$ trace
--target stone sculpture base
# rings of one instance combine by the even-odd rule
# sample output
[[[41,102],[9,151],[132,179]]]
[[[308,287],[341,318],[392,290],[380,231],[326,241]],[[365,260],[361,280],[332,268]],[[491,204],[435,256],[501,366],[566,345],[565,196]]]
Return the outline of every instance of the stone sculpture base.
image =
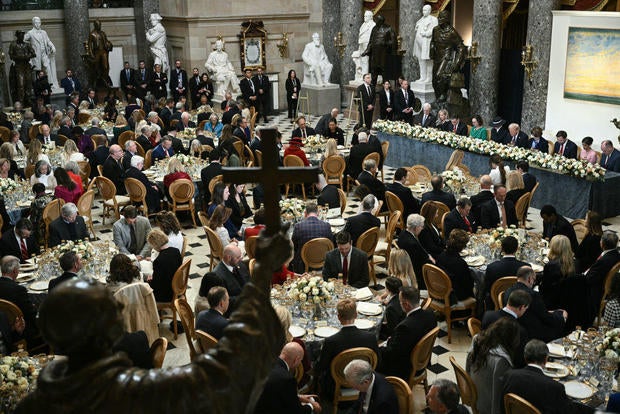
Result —
[[[422,82],[414,81],[410,86],[411,91],[413,92],[416,98],[420,99],[421,103],[423,104],[426,102],[431,103],[435,101],[434,90],[432,86],[432,83],[428,82]]]
[[[63,109],[66,107],[66,97],[63,89],[59,89],[61,90],[53,90],[50,99],[50,103],[58,108]]]
[[[338,105],[340,101],[340,86],[336,84],[328,84],[321,86],[302,84],[301,97],[304,97],[304,90],[307,95],[309,102],[309,114],[319,116],[330,112],[333,107]],[[305,103],[300,100],[299,107],[301,112],[305,112]]]

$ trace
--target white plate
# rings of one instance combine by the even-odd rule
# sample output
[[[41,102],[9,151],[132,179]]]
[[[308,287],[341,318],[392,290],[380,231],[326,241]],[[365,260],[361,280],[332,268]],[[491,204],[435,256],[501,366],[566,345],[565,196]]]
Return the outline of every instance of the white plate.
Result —
[[[542,265],[534,264],[530,264],[531,268],[537,273],[543,272],[544,268]]]
[[[346,146],[341,145],[337,145],[337,149],[341,150],[346,148],[344,147]]]
[[[21,273],[17,276],[16,281],[19,283],[26,283],[31,281],[35,279],[35,275],[31,273]]]
[[[564,347],[562,344],[554,343],[548,343],[547,346],[549,351],[549,355],[553,357],[562,358],[567,357]]]
[[[48,289],[49,281],[38,281],[40,282],[35,282],[30,285],[29,288],[30,290],[37,291],[44,291]]]
[[[331,226],[336,227],[344,226],[345,224],[345,220],[341,218],[335,218],[333,219],[329,219],[328,221]]]
[[[596,391],[590,386],[584,383],[577,381],[569,381],[564,384],[565,390],[567,395],[572,398],[581,400],[587,398],[591,397]]]
[[[354,325],[359,329],[369,329],[375,326],[375,322],[371,320],[365,319],[356,319]]]
[[[151,261],[143,260],[139,262],[140,266],[140,270],[142,273],[149,274],[153,274],[153,264]]]
[[[569,375],[569,370],[566,366],[559,363],[553,362],[547,362],[546,366],[543,372],[546,376],[553,378],[561,378],[565,377]]]
[[[24,272],[23,273],[27,272],[31,272],[37,269],[37,266],[32,264],[26,263],[20,265],[20,272]]]
[[[382,312],[382,308],[380,305],[372,303],[362,302],[358,302],[357,305],[357,310],[359,314],[370,316],[380,315]]]
[[[485,264],[486,260],[483,256],[469,256],[464,258],[465,262],[470,266],[480,266],[484,264]]]
[[[358,289],[355,294],[355,299],[359,301],[363,301],[371,299],[373,295],[369,288],[365,286],[365,288]]]
[[[303,327],[296,325],[291,325],[289,328],[289,332],[293,337],[298,338],[303,337],[306,333],[306,329],[303,328]]]
[[[336,328],[328,326],[323,326],[325,327],[319,327],[315,329],[314,334],[315,336],[325,338],[329,337],[337,333],[339,330]]]
[[[27,200],[25,201],[21,201],[17,202],[17,206],[20,207],[30,207],[31,203],[31,202]]]

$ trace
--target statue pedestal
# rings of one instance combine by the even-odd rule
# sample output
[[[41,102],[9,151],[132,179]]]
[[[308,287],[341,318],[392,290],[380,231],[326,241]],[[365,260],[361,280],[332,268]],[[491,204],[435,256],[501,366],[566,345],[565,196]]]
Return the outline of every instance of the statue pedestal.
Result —
[[[364,84],[363,80],[354,79],[356,80],[351,80],[348,82],[348,86],[352,86],[356,88],[362,84],[363,82]]]
[[[66,97],[63,89],[57,90],[59,89],[53,89],[50,98],[50,103],[55,106],[61,110],[63,110],[67,107],[66,101]]]
[[[410,84],[410,90],[414,93],[415,97],[420,99],[421,103],[423,104],[427,102],[432,104],[435,100],[434,90],[431,82],[421,82],[415,81]]]
[[[309,102],[309,114],[320,116],[330,112],[333,107],[338,107],[340,102],[340,86],[336,84],[326,84],[322,86],[302,84],[301,96],[304,96],[304,90],[307,94]]]

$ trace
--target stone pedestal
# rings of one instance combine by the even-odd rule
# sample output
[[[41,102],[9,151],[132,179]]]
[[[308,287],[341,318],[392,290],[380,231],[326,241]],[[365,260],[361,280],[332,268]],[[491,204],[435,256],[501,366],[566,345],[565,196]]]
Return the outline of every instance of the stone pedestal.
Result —
[[[81,55],[86,53],[83,45],[87,40],[90,32],[88,2],[81,0],[64,0],[64,14],[65,30],[67,41],[67,45],[66,52],[68,56],[68,67],[72,68],[75,75],[79,79],[82,89],[84,93],[90,85],[86,65],[82,59]]]
[[[416,98],[420,99],[422,104],[426,103],[433,103],[435,100],[434,90],[432,86],[432,83],[428,82],[423,82],[415,81],[410,84],[410,89],[414,94]]]
[[[333,68],[330,81],[336,83],[346,82],[347,79],[341,79],[341,59],[334,45],[334,39],[340,29],[340,2],[337,0],[322,0],[322,34],[321,39],[328,57],[329,61],[333,64]],[[301,73],[302,71],[297,72]]]
[[[403,76],[407,79],[412,81],[420,77],[419,70],[419,65],[417,59],[413,53],[415,38],[415,24],[422,16],[422,9],[425,3],[424,0],[400,0],[399,9],[399,32],[402,41],[401,48],[407,51],[402,58],[402,66]]]
[[[304,90],[307,95],[309,102],[309,114],[319,116],[329,112],[334,107],[338,107],[338,103],[340,102],[340,86],[335,84],[328,84],[323,86],[319,86],[302,84],[302,90],[301,95],[304,96]],[[303,104],[299,106],[303,108]]]
[[[58,91],[53,91],[51,96],[50,99],[50,103],[60,109],[64,109],[66,106],[66,97],[63,90]]]
[[[340,84],[355,77],[355,64],[351,56],[354,51],[358,50],[358,43],[359,29],[363,21],[363,12],[360,0],[340,0],[340,25],[339,29],[342,34],[343,41],[346,45],[343,57],[338,59],[340,63]],[[324,43],[328,41],[328,39],[324,39]]]

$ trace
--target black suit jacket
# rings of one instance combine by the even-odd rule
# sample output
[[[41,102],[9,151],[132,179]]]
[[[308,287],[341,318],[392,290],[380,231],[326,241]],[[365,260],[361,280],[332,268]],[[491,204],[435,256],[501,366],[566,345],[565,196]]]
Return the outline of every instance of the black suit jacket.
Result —
[[[318,197],[317,202],[318,205],[321,206],[328,204],[329,208],[335,208],[340,207],[340,196],[337,187],[332,185],[327,185],[321,191]]]
[[[471,231],[470,229],[461,215],[455,207],[449,212],[444,221],[444,237],[447,241],[452,230],[457,229],[461,229],[467,232],[476,232],[476,225],[475,220],[470,214],[467,218],[470,223]]]
[[[127,79],[126,72],[127,71],[123,68],[120,72],[120,85],[122,90],[126,92],[130,89],[127,88],[128,85],[135,86],[136,78],[136,73],[134,69],[130,68],[129,71],[129,79]]]
[[[51,293],[52,290],[64,282],[74,278],[77,278],[77,274],[70,272],[63,272],[62,275],[49,281],[48,289],[48,293]]]
[[[413,122],[413,112],[406,113],[402,112],[404,109],[413,107],[415,101],[415,97],[412,91],[408,89],[407,94],[408,97],[406,101],[402,88],[395,92],[394,107],[396,120],[401,120],[410,124],[414,123]]]
[[[360,235],[366,231],[374,227],[381,227],[381,221],[371,213],[367,212],[362,212],[362,213],[351,216],[347,219],[344,229],[350,233],[353,246],[355,246]]]
[[[306,132],[306,137],[312,136],[317,134],[315,130],[311,127],[307,125],[306,126],[305,128]],[[296,137],[302,137],[302,133],[300,128],[298,127],[292,131],[291,138]]]
[[[526,192],[531,192],[536,184],[537,180],[535,176],[534,176],[528,172],[521,175],[524,183],[524,188]]]
[[[258,89],[250,77],[250,79],[244,77],[239,83],[240,88],[244,99],[248,106],[255,106],[255,100],[252,100],[249,98],[257,96]],[[254,87],[254,90],[251,88]]]
[[[418,236],[418,239],[420,243],[427,252],[436,259],[445,249],[446,247],[443,239],[442,239],[438,229],[433,225],[425,222],[425,225]]]
[[[443,269],[450,278],[452,283],[453,292],[458,300],[463,300],[474,296],[473,290],[474,282],[471,272],[468,265],[458,252],[447,250],[440,254],[436,261],[436,265]]]
[[[421,203],[422,205],[427,201],[431,200],[434,201],[438,201],[443,203],[451,210],[456,207],[456,201],[454,195],[451,194],[442,190],[434,191],[436,190],[432,190],[427,192],[422,195]]]
[[[297,390],[297,385],[294,377],[289,371],[285,362],[281,359],[277,358],[271,371],[266,381],[261,395],[255,407],[254,414],[308,414],[312,412],[311,406],[302,405],[298,397]]]
[[[532,149],[536,149],[543,153],[548,153],[549,147],[548,141],[545,138],[541,137],[540,138],[537,144],[534,140],[533,138],[528,139],[527,148]]]
[[[374,383],[368,407],[367,414],[399,414],[399,409],[398,400],[392,385],[386,381],[384,376],[376,372],[375,373]],[[357,414],[360,410],[360,406],[364,402],[358,398],[350,409],[347,414]]]
[[[78,215],[73,223],[67,223],[60,217],[51,222],[49,228],[49,246],[50,248],[60,244],[63,241],[74,240],[72,241],[87,239],[89,236],[84,219]],[[74,227],[75,238],[71,236],[71,227]]]
[[[22,311],[26,325],[24,333],[24,337],[31,338],[35,336],[38,331],[36,321],[37,310],[28,296],[28,293],[26,287],[20,285],[11,279],[6,277],[0,277],[0,298],[11,302],[17,306]]]
[[[362,288],[368,286],[369,278],[368,257],[365,252],[355,247],[352,247],[350,262],[348,264],[348,279],[347,284],[357,288]],[[322,273],[323,277],[326,281],[330,278],[337,278],[339,273],[342,273],[341,255],[337,248],[327,253]]]
[[[244,263],[240,262],[237,267],[239,271],[239,275],[238,278],[227,268],[223,262],[220,262],[214,269],[215,274],[220,277],[223,283],[226,288],[230,298],[230,306],[225,316],[229,316],[237,305],[236,302],[237,298],[241,293],[244,286],[250,279],[249,271]]]
[[[330,370],[332,360],[341,352],[352,348],[363,347],[372,349],[378,356],[379,352],[376,338],[373,333],[360,330],[355,325],[342,327],[339,332],[325,339],[316,366],[316,374],[319,378],[319,382],[321,386],[322,394],[331,399],[333,398],[334,382]]]
[[[567,158],[577,159],[578,158],[577,149],[577,145],[573,142],[571,140],[567,139],[564,146],[563,156]],[[554,147],[554,154],[559,154],[560,149],[561,145],[559,142],[555,142]]]
[[[518,269],[523,266],[529,266],[528,263],[518,260],[513,255],[508,257],[505,257],[488,265],[485,273],[484,282],[481,290],[481,294],[485,301],[487,309],[492,309],[494,305],[490,296],[490,290],[493,283],[500,278],[507,276],[516,276]],[[506,300],[509,296],[505,296]]]
[[[493,199],[481,205],[480,214],[480,226],[485,229],[494,228],[501,224],[501,220],[496,201]],[[506,211],[506,220],[508,225],[518,225],[518,221],[514,204],[509,200],[504,200],[504,207]]]
[[[251,78],[255,86],[256,86],[257,96],[259,100],[267,98],[270,90],[270,82],[268,77],[263,73],[261,78],[256,74]],[[262,89],[264,93],[260,94],[260,89]],[[265,111],[268,108],[264,108]]]
[[[126,179],[126,174],[122,166],[115,160],[111,157],[108,157],[103,164],[103,176],[111,180],[116,188],[117,195],[125,195],[126,191],[124,183],[125,177]]]
[[[502,309],[498,310],[494,310],[485,312],[482,318],[481,326],[482,330],[486,329],[491,325],[498,320],[502,318],[509,318],[515,320],[517,319],[511,314]],[[515,359],[513,362],[515,368],[520,368],[526,366],[523,354],[524,348],[529,340],[527,332],[523,326],[519,325],[519,334],[520,336],[519,347],[515,353]]]
[[[379,97],[380,117],[382,119],[394,120],[394,99],[395,98],[394,91],[389,88],[390,98],[389,104],[385,89],[381,89],[378,93]],[[392,111],[387,111],[388,107],[392,109]]]
[[[427,115],[426,120],[424,120],[424,112],[422,111],[420,112],[414,116],[414,124],[419,125],[423,127],[435,127],[436,123],[436,118],[435,116],[431,114]]]
[[[576,251],[578,247],[578,243],[574,229],[570,223],[564,217],[557,213],[557,220],[553,223],[547,223],[543,222],[543,236],[551,240],[552,237],[559,234],[564,235],[569,238],[571,245],[572,250]]]
[[[362,171],[362,163],[364,158],[371,153],[375,152],[375,148],[371,144],[367,143],[360,143],[352,147],[347,162],[347,173],[352,177],[356,179]]]
[[[620,172],[620,152],[615,148],[609,156],[602,154],[600,165],[604,167],[605,169],[616,172]]]
[[[21,260],[21,248],[18,243],[13,227],[3,233],[0,242],[0,257],[3,257],[9,255],[15,256]],[[40,254],[40,248],[33,234],[26,239],[26,244],[29,256],[36,255]]]
[[[372,86],[370,86],[370,94],[369,94],[365,83],[363,83],[357,88],[356,97],[361,98],[359,105],[358,110],[361,116],[359,122],[365,124],[368,129],[372,124],[376,94]],[[369,110],[367,109],[369,105],[373,105],[373,109]]]
[[[499,129],[493,128],[491,130],[491,140],[499,143],[506,144],[511,141],[510,140],[510,135],[506,125],[504,123]]]
[[[434,313],[430,310],[423,310],[420,308],[411,313],[395,328],[394,332],[388,341],[385,347],[380,348],[380,361],[377,371],[387,376],[396,376],[408,382],[412,370],[410,354],[413,349],[422,337],[437,326],[437,322]]]
[[[120,351],[125,352],[133,364],[134,367],[145,369],[149,369],[153,368],[153,360],[151,356],[148,338],[144,331],[141,330],[129,333],[127,331],[112,347],[113,352],[118,352]]]
[[[168,79],[166,74],[162,72],[158,73],[156,72],[152,72],[151,75],[149,86],[151,93],[158,99],[162,97],[166,97],[167,93],[167,87]]]
[[[109,155],[109,148],[103,145],[104,146],[99,146],[92,152],[90,156],[91,172],[91,177],[97,176],[97,166],[104,164]]]
[[[450,128],[449,131],[462,136],[468,136],[468,129],[466,124],[462,122],[459,122],[456,127],[456,132],[453,124],[450,124]]]
[[[329,121],[332,117],[331,112],[321,116],[321,117],[314,127],[316,133],[322,135],[326,134],[328,130]]]
[[[386,185],[386,190],[391,192],[399,198],[403,204],[404,209],[403,213],[403,217],[405,221],[410,214],[419,213],[420,209],[420,204],[418,200],[414,197],[410,189],[398,182],[394,182]]]
[[[604,254],[597,260],[594,263],[586,273],[586,280],[589,290],[589,300],[591,312],[593,316],[597,314],[604,290],[605,279],[607,274],[616,263],[620,262],[620,253],[616,248]]]
[[[385,201],[385,190],[386,192],[385,184],[379,180],[370,173],[364,170],[358,175],[357,179],[360,184],[367,186],[371,193],[379,200]]]
[[[400,248],[406,250],[411,259],[418,285],[420,289],[426,289],[423,278],[422,271],[423,265],[430,262],[428,257],[429,253],[425,250],[417,238],[407,230],[403,230],[400,234],[397,240],[397,243]]]
[[[528,148],[528,136],[523,131],[519,131],[515,141],[514,146],[522,148]],[[509,144],[512,144],[513,138],[514,137],[509,134],[508,135],[507,140]]]
[[[495,194],[490,190],[481,190],[478,194],[471,196],[470,201],[472,202],[472,206],[470,214],[476,223],[480,224],[480,213],[481,205],[493,199]]]
[[[178,73],[176,67],[170,69],[170,75],[169,88],[176,100],[180,95],[187,96],[188,84],[188,76],[186,70],[180,69]],[[179,95],[178,89],[179,77],[181,81],[181,86],[183,89],[183,93]]]
[[[215,338],[219,340],[223,335],[223,330],[227,326],[229,322],[221,313],[214,309],[207,309],[199,313],[196,319],[196,329],[202,330],[211,335]]]
[[[222,170],[222,165],[218,162],[212,162],[205,167],[201,171],[201,180],[203,185],[203,189],[205,196],[205,201],[208,203],[210,200],[211,195],[208,187],[211,180],[218,175],[220,175]]]
[[[406,315],[403,310],[399,300],[399,295],[394,295],[390,300],[386,306],[384,316],[383,322],[381,327],[380,338],[386,339],[392,335],[394,330],[399,323],[404,319]]]

